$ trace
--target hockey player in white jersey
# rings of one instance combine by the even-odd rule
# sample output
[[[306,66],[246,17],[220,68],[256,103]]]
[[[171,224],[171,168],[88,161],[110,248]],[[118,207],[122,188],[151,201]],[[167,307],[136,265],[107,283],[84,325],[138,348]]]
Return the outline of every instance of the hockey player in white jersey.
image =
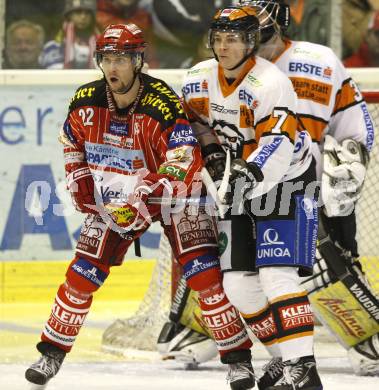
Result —
[[[343,248],[345,257],[351,265],[351,271],[357,278],[361,274],[355,237],[355,215],[351,213],[361,190],[367,162],[367,153],[371,148],[373,141],[373,125],[367,108],[353,80],[347,76],[345,69],[330,48],[306,42],[294,42],[283,36],[289,24],[290,16],[289,8],[284,1],[242,1],[242,5],[254,7],[261,19],[261,43],[259,54],[274,63],[291,78],[299,98],[298,116],[301,122],[311,133],[313,141],[313,151],[318,163],[318,177],[323,179],[323,194],[327,202],[325,210],[329,217],[324,212],[322,217],[334,242]],[[361,322],[364,336],[359,340],[355,337],[347,337],[345,345],[349,350],[349,355],[356,373],[362,375],[379,375],[379,345],[376,325],[366,314],[367,320]],[[258,386],[262,389],[280,378],[284,367],[281,358],[275,358],[267,366],[267,370]],[[319,270],[314,281],[321,279],[325,282],[311,296],[312,305],[316,306],[317,298],[333,279],[338,280],[335,275],[330,278],[330,272],[323,259],[316,264],[315,269]],[[193,342],[191,349],[195,350],[194,346],[198,345],[197,356],[209,356],[212,347],[205,337],[196,339],[196,332],[193,331]],[[343,324],[338,328],[329,324],[339,340],[343,334]],[[323,141],[326,134],[332,135],[328,139],[323,150]],[[187,349],[178,342],[179,334],[175,344],[184,351]],[[322,158],[326,161],[326,168],[322,174]],[[218,161],[218,171],[223,172],[222,162]],[[188,334],[188,330],[184,329],[181,334]],[[352,179],[346,183],[346,176]],[[345,328],[345,337],[349,329]],[[349,148],[355,153],[348,153]],[[336,155],[339,160],[336,165]],[[333,289],[333,284],[327,288]],[[342,184],[348,191],[343,190]],[[217,162],[212,163],[217,167]]]
[[[255,329],[259,329],[261,336],[267,344],[276,343],[276,351],[291,368],[288,378],[301,390],[322,390],[313,353],[313,316],[305,289],[300,286],[299,274],[308,275],[312,272],[317,231],[317,213],[315,188],[316,174],[311,149],[311,139],[307,131],[300,131],[296,115],[297,99],[290,80],[271,63],[255,55],[259,42],[259,25],[253,9],[246,7],[230,7],[219,11],[211,25],[209,36],[209,47],[213,50],[215,58],[198,64],[189,71],[184,83],[183,92],[185,106],[202,146],[202,153],[207,167],[212,174],[215,162],[229,151],[232,157],[229,195],[226,200],[231,206],[224,217],[218,223],[220,241],[225,244],[220,249],[222,268],[224,272],[223,284],[228,297],[246,318],[255,318]],[[231,377],[244,374],[231,370]],[[303,384],[298,387],[299,377]]]
[[[336,312],[339,322],[324,316],[321,302],[325,301],[323,294],[326,292],[334,297],[343,294],[346,309],[357,303],[348,288],[336,290],[332,282],[338,281],[335,266],[342,262],[342,272],[348,270],[352,281],[361,284],[362,278],[355,236],[355,219],[354,208],[362,186],[368,159],[368,154],[373,142],[373,125],[367,107],[355,83],[347,74],[342,64],[329,48],[307,42],[291,42],[284,34],[289,22],[289,7],[282,1],[242,1],[243,5],[253,7],[261,20],[261,43],[259,54],[273,62],[285,73],[289,76],[299,97],[297,114],[300,122],[311,133],[313,141],[313,151],[318,163],[318,177],[323,183],[323,196],[325,204],[321,217],[331,237],[343,255],[342,260],[331,257],[326,260],[320,258],[315,267],[316,275],[307,286],[312,292],[310,298],[317,314],[349,351],[349,356],[356,373],[362,375],[379,375],[379,355],[378,326],[376,321],[362,309],[349,312],[359,312],[362,317],[349,319],[360,323],[361,336],[357,337],[349,328],[347,322]],[[282,360],[277,356],[267,365],[267,369],[258,386],[263,389],[280,379],[284,366]],[[377,308],[377,302],[370,291],[365,290],[373,306]],[[254,318],[247,318],[247,321],[254,330]],[[276,356],[275,351],[265,340],[260,338]],[[210,350],[209,343],[202,339],[198,346],[202,343]]]
[[[361,333],[359,338],[352,332],[347,321],[343,319],[343,310],[335,312],[334,317],[324,315],[329,308],[324,305],[326,293],[337,298],[342,293],[345,303],[344,308],[353,313],[352,307],[357,304],[357,299],[351,289],[351,285],[359,285],[360,291],[364,292],[373,308],[378,308],[378,302],[365,280],[359,260],[358,248],[355,236],[356,230],[355,206],[361,191],[374,138],[374,127],[366,104],[355,82],[348,75],[343,65],[330,48],[308,42],[298,42],[289,40],[284,34],[289,22],[289,7],[285,1],[278,1],[241,1],[241,5],[249,6],[257,12],[261,26],[261,43],[259,54],[276,65],[290,78],[298,97],[297,115],[301,124],[311,134],[313,142],[313,153],[316,158],[318,177],[321,182],[323,207],[319,216],[323,227],[335,244],[339,256],[329,254],[327,259],[320,243],[318,261],[315,267],[315,275],[306,286],[314,293],[310,295],[313,308],[320,319],[332,331],[348,350],[348,354],[355,372],[360,375],[379,375],[379,359],[378,318],[366,312],[363,306],[355,312],[362,316],[354,318],[360,325]],[[350,273],[350,282],[344,281],[344,290],[334,287],[333,283],[341,279],[340,274]]]

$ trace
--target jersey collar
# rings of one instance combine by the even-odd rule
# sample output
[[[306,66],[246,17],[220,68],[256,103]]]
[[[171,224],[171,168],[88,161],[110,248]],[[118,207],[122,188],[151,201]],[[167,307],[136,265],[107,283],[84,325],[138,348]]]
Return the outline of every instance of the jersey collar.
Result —
[[[256,64],[255,57],[252,57],[247,60],[242,70],[239,75],[234,81],[233,83],[229,85],[226,79],[223,69],[220,65],[219,63],[218,67],[218,78],[222,93],[224,98],[225,98],[234,92],[239,85],[248,73],[255,65]]]
[[[288,40],[289,39],[284,39],[285,46],[284,50],[273,59],[271,61],[272,63],[276,63],[281,57],[292,45],[292,41]]]

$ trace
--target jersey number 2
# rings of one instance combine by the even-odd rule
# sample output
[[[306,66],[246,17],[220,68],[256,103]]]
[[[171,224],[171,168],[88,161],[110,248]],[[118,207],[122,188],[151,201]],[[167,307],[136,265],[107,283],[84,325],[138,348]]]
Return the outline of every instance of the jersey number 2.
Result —
[[[92,108],[87,108],[84,110],[85,109],[80,109],[79,111],[79,115],[81,116],[83,123],[84,126],[88,126],[93,125],[92,118],[94,115],[94,109]]]

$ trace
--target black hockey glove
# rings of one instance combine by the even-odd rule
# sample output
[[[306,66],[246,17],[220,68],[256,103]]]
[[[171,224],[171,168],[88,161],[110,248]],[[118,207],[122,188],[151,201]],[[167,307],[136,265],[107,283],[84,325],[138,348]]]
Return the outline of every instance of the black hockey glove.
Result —
[[[260,168],[256,164],[252,162],[248,163],[243,159],[239,158],[235,159],[231,162],[231,172],[229,180],[230,184],[235,183],[237,179],[243,177],[254,186],[254,183],[263,182],[264,176]]]
[[[232,204],[235,193],[235,191],[239,191],[242,190],[242,197],[256,186],[256,184],[263,181],[264,176],[260,168],[254,163],[247,163],[244,159],[238,158],[239,159],[234,159],[231,163],[229,182],[231,190],[227,195],[226,200],[225,198],[227,204]],[[241,188],[236,188],[237,183],[238,179],[242,179],[243,178],[245,179],[245,183],[241,183]]]
[[[205,166],[214,182],[222,180],[224,174],[225,168],[226,158],[226,154],[222,146],[216,143],[212,143],[202,148],[202,156],[204,160]]]

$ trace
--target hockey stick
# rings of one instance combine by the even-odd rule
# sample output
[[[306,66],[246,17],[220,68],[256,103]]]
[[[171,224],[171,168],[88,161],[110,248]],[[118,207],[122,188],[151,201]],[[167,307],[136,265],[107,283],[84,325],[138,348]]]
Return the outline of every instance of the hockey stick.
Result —
[[[363,283],[356,274],[352,274],[352,270],[347,267],[345,258],[341,249],[335,245],[327,232],[323,223],[322,218],[319,218],[319,231],[318,236],[319,238],[318,249],[331,270],[335,275],[345,286],[349,291],[357,300],[365,311],[379,324],[379,303],[377,299]]]
[[[225,204],[225,197],[228,190],[229,180],[230,175],[231,171],[231,158],[229,148],[226,153],[226,157],[225,172],[218,191],[217,194],[220,201],[220,205],[219,209],[220,217],[223,218],[229,208],[229,206]]]
[[[206,168],[202,168],[202,180],[208,191],[211,196],[215,202],[220,218],[224,218],[226,213],[230,206],[225,204],[225,196],[227,192],[228,188],[230,173],[231,159],[229,150],[227,150],[226,155],[226,161],[224,174],[220,186],[218,190],[217,187]]]
[[[227,149],[225,171],[218,190],[217,187],[206,168],[204,167],[201,172],[202,180],[213,202],[210,202],[208,197],[188,198],[172,198],[150,197],[148,199],[148,204],[154,204],[172,206],[181,205],[179,204],[190,205],[216,206],[220,217],[223,218],[229,207],[229,206],[225,204],[225,196],[228,190],[231,161],[230,151]]]
[[[207,201],[208,197],[190,198],[171,198],[153,197],[149,197],[148,200],[148,204],[155,205],[173,206],[180,205],[193,205],[210,206],[214,206],[217,204],[216,203],[212,201],[211,202]]]

